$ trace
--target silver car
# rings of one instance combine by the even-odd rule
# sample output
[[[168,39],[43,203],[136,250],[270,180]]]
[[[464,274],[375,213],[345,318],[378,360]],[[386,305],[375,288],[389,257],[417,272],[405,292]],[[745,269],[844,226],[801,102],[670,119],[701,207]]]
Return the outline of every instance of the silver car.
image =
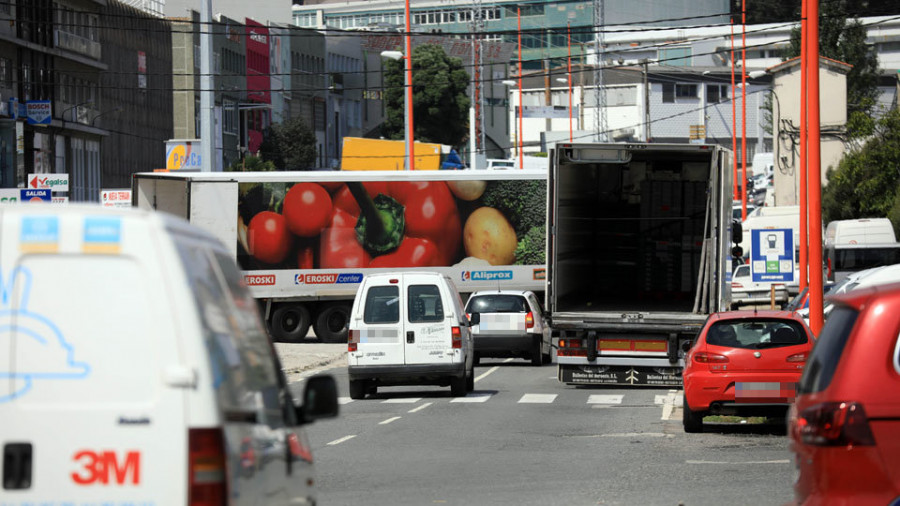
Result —
[[[530,291],[496,290],[475,292],[469,298],[465,309],[471,320],[476,364],[483,357],[514,357],[530,359],[532,365],[539,366],[550,361],[550,343],[551,331],[544,318],[544,312],[535,294]]]

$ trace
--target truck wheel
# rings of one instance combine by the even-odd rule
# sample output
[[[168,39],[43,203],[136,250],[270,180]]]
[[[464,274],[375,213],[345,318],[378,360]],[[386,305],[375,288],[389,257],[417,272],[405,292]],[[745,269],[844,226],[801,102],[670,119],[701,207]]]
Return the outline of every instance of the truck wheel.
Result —
[[[692,411],[689,406],[685,396],[683,402],[683,425],[686,433],[700,433],[703,429],[703,420],[704,412]]]
[[[542,343],[540,339],[535,339],[532,347],[531,356],[531,366],[539,366],[543,365]]]
[[[465,374],[463,376],[451,378],[450,387],[451,385],[451,395],[454,397],[463,397],[466,395],[467,385],[467,378]]]
[[[339,303],[326,305],[319,313],[313,326],[316,336],[324,343],[347,343],[350,307],[345,304]]]
[[[367,380],[349,380],[349,390],[351,399],[357,400],[364,399],[366,395],[367,385]]]
[[[276,341],[293,342],[302,341],[308,332],[311,318],[309,312],[304,305],[285,304],[280,306],[273,312],[270,323],[273,336]]]

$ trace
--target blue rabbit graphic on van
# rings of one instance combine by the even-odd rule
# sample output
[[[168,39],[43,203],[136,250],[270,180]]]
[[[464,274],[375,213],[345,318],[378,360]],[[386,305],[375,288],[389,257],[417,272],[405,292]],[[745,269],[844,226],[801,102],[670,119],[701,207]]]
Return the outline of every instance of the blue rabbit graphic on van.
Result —
[[[0,403],[9,402],[24,395],[31,390],[36,380],[61,380],[82,379],[88,376],[91,370],[89,364],[75,361],[73,346],[66,341],[61,331],[47,316],[27,310],[32,284],[32,273],[25,267],[16,267],[5,276],[0,271],[0,351]]]

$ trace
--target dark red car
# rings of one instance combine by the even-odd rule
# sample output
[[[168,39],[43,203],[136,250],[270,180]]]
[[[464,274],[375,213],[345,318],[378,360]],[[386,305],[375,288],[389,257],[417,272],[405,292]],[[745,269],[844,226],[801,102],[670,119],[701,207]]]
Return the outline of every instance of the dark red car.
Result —
[[[796,386],[813,345],[814,340],[808,328],[798,316],[787,311],[755,310],[715,313],[708,318],[685,358],[683,377],[684,390],[683,423],[686,432],[701,432],[703,427],[703,417],[707,415],[770,416],[784,417],[795,396]]]
[[[900,283],[853,291],[831,298],[834,304],[801,378],[797,398],[789,417],[789,434],[798,472],[794,489],[797,502],[803,504],[900,504],[900,337]]]

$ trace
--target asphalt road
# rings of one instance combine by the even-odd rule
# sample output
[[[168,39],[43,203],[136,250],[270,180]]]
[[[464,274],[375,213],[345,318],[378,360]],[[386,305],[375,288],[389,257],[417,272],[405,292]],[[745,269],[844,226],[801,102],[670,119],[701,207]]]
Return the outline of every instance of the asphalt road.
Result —
[[[317,422],[307,429],[315,458],[319,501],[322,505],[421,505],[425,504],[488,505],[595,505],[599,504],[672,505],[746,505],[784,504],[792,499],[793,466],[782,425],[707,424],[703,434],[684,434],[681,424],[681,390],[634,388],[595,388],[563,386],[556,380],[556,366],[533,367],[523,360],[487,360],[476,368],[475,391],[464,398],[451,398],[448,387],[387,387],[367,399],[351,401],[347,391],[346,367],[342,363],[309,373],[326,372],[336,377],[341,389],[341,413],[336,419]]]

